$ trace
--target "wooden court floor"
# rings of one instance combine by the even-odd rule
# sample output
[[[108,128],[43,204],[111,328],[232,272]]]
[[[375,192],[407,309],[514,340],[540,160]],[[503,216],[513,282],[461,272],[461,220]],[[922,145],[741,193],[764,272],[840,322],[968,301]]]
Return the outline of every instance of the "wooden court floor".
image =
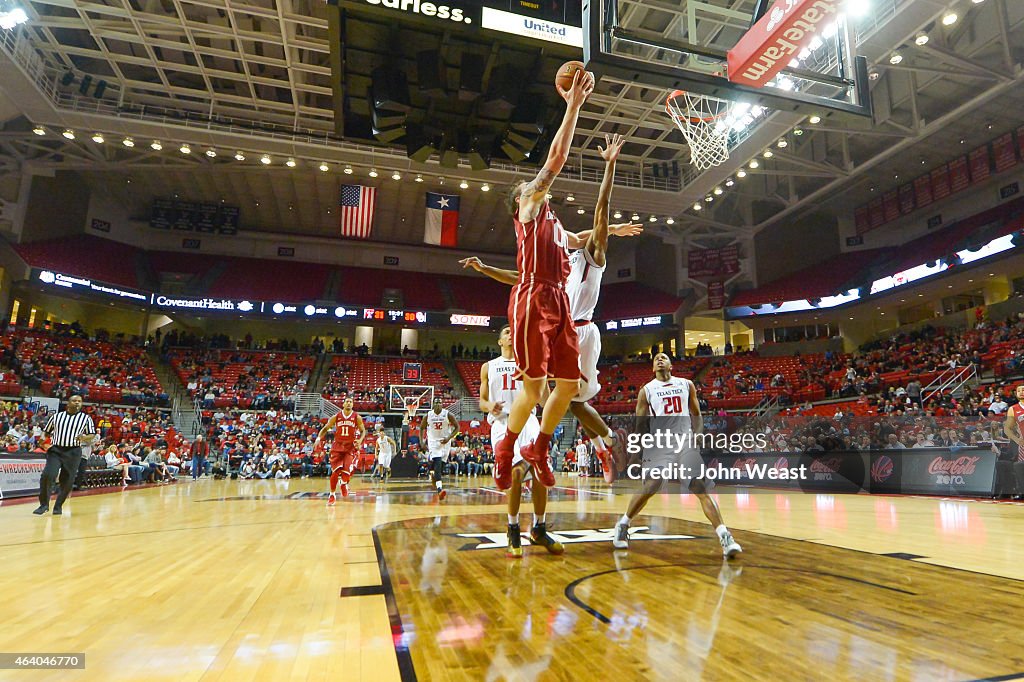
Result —
[[[328,509],[321,480],[237,482],[211,480],[72,498],[63,517],[34,517],[31,504],[0,505],[0,652],[85,652],[85,671],[0,671],[0,680],[592,680],[1024,680],[1024,505],[920,498],[757,492],[718,495],[725,518],[746,551],[739,560],[723,563],[716,538],[692,496],[661,496],[636,520],[629,552],[612,552],[609,532],[626,501],[607,492],[601,482],[562,477],[549,508],[549,524],[567,545],[561,558],[529,546],[522,561],[504,558],[505,499],[486,478],[456,481],[447,500],[440,504],[424,483],[358,484],[353,495]],[[529,525],[529,502],[521,521]]]

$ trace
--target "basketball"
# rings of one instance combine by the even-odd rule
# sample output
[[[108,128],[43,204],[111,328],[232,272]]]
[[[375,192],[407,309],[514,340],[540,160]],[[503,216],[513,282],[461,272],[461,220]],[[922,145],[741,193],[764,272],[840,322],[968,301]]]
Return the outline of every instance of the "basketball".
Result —
[[[579,61],[569,61],[564,63],[560,66],[555,79],[555,85],[563,90],[569,90],[572,86],[576,71],[585,70],[585,65]]]

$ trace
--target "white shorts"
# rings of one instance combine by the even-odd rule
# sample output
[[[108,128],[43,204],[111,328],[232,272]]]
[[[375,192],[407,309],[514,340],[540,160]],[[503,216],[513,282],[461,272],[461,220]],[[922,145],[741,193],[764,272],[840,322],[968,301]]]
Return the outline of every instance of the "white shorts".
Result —
[[[664,480],[672,480],[686,482],[693,480],[700,480],[703,462],[699,448],[687,447],[676,453],[674,448],[645,448],[642,454],[641,466],[645,469],[657,468],[664,469],[674,464],[684,468],[673,469],[678,475],[671,476],[660,476]],[[706,482],[707,488],[711,487],[710,482]]]
[[[597,395],[601,387],[598,381],[598,363],[602,348],[600,331],[597,324],[591,323],[576,327],[579,348],[580,388],[578,395],[574,398],[572,402],[587,402]]]
[[[378,463],[384,468],[390,468],[391,463],[393,455],[380,454],[378,457]]]
[[[451,441],[442,445],[440,441],[436,442],[432,442],[428,441],[428,455],[430,459],[443,458],[447,458],[450,452],[451,446]]]
[[[540,432],[540,425],[536,416],[531,414],[519,435],[514,446],[514,457],[512,463],[513,466],[524,460],[520,452],[522,448],[526,447],[536,440]],[[507,430],[507,420],[495,420],[491,422],[491,440],[492,448],[504,437]],[[488,422],[494,418],[489,417]]]

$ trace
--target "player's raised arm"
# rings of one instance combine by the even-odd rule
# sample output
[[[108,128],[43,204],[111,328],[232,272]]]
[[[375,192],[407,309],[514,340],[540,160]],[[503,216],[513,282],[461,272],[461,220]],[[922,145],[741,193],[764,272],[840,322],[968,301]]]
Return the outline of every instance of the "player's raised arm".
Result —
[[[621,134],[605,135],[606,147],[598,147],[599,152],[605,163],[604,173],[595,209],[593,232],[586,246],[598,267],[604,266],[609,234],[609,207],[614,181],[616,163],[625,139]]]
[[[522,189],[519,207],[519,220],[524,223],[533,220],[540,206],[546,199],[546,195],[553,182],[567,161],[580,110],[594,87],[593,75],[578,69],[574,74],[572,86],[567,90],[558,87],[559,94],[565,99],[567,106],[562,122],[550,145],[547,161],[536,177]]]
[[[499,282],[510,285],[514,285],[518,283],[519,275],[518,271],[503,269],[488,265],[482,262],[479,258],[474,256],[460,260],[459,262],[464,268],[471,268]]]

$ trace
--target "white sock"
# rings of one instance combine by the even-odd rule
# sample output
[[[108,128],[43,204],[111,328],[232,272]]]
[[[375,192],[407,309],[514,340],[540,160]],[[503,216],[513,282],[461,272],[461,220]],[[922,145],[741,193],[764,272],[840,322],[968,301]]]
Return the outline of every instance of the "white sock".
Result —
[[[435,481],[436,487],[439,491],[442,487],[442,482],[439,480]]]
[[[546,522],[546,514],[538,515],[534,513],[534,526]]]
[[[625,525],[629,525],[631,521],[631,518],[626,514],[624,514],[619,521],[619,524]]]
[[[519,525],[519,514],[511,515],[513,514],[507,514],[509,525]]]
[[[715,528],[716,533],[719,537],[723,537],[724,535],[729,533],[727,528],[723,523]]]
[[[592,440],[595,446],[598,451],[603,451],[607,449],[607,446],[602,438],[596,435]]]

